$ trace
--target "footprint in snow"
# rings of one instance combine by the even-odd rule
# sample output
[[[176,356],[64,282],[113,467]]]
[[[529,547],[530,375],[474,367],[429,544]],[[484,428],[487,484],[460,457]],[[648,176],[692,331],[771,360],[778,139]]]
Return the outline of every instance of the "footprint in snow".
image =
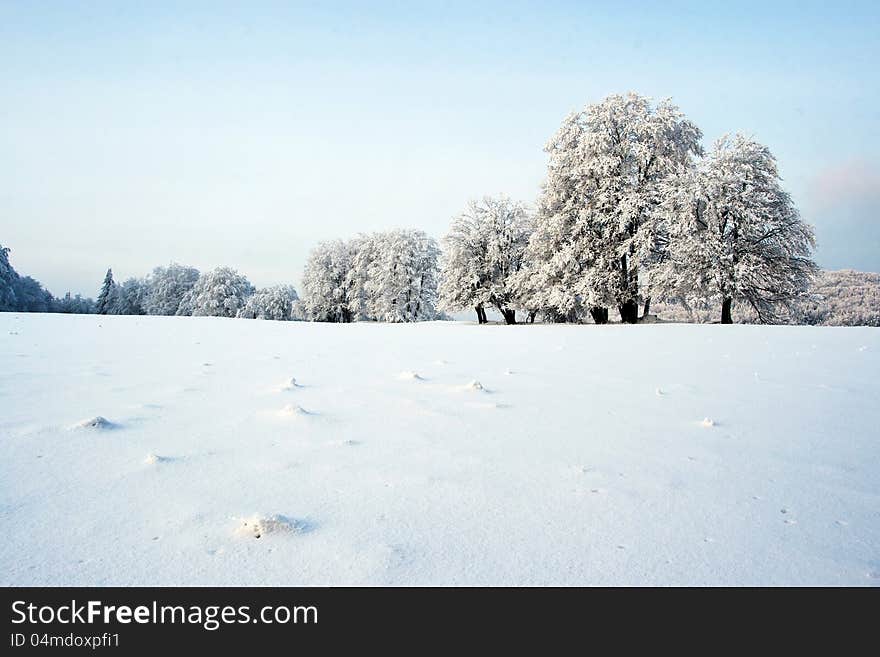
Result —
[[[711,428],[717,426],[717,422],[707,417],[700,422],[701,426],[705,428]]]
[[[145,464],[150,465],[157,465],[161,463],[167,463],[173,460],[171,457],[162,456],[151,453],[147,455],[144,461]]]
[[[272,535],[297,534],[302,534],[311,530],[311,524],[304,520],[292,518],[281,515],[263,516],[256,514],[247,518],[238,518],[239,523],[234,532],[237,536],[258,539]]]
[[[402,380],[421,381],[425,379],[417,373],[413,371],[403,371],[398,374],[398,378]]]
[[[291,404],[287,404],[277,413],[283,417],[309,417],[317,415],[315,412],[309,411],[298,405]]]
[[[279,386],[279,391],[291,391],[303,386],[297,383],[295,377],[290,377]]]
[[[72,427],[73,429],[92,430],[102,431],[103,430],[110,430],[118,428],[118,425],[108,420],[102,416],[97,416],[81,421]]]
[[[483,386],[478,380],[472,380],[472,381],[462,386],[461,388],[466,391],[473,392],[491,392]]]

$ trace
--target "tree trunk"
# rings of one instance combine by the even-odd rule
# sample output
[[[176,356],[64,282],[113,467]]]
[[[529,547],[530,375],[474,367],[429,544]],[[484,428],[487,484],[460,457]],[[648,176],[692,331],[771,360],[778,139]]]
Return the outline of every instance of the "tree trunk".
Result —
[[[645,300],[643,313],[642,317],[645,318],[648,316],[650,308],[651,301],[651,297],[649,295]]]
[[[533,324],[537,313],[536,311],[530,311],[528,314],[527,319],[527,323],[529,324]]]
[[[590,308],[590,313],[594,323],[599,324],[608,324],[608,308],[596,306]]]
[[[476,315],[477,313],[478,324],[483,324],[482,319],[481,310],[479,306],[476,306],[475,309]]]
[[[722,303],[722,307],[721,324],[732,324],[732,314],[731,316],[732,298],[724,298]]]
[[[516,311],[512,309],[505,309],[501,311],[505,321],[506,325],[516,325],[515,313]]]
[[[619,307],[620,316],[623,323],[637,323],[638,319],[638,304],[633,298],[625,302],[621,305]]]
[[[480,305],[476,307],[476,311],[478,319],[478,324],[484,324],[488,322],[485,311],[484,306]]]

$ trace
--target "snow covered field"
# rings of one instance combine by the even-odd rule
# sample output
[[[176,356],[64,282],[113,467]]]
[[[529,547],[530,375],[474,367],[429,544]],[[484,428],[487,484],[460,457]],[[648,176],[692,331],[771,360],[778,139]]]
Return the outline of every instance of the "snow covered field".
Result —
[[[621,326],[483,326],[455,323],[338,325],[201,318],[0,314],[0,585],[122,584],[880,584],[880,329],[851,328],[665,325]]]

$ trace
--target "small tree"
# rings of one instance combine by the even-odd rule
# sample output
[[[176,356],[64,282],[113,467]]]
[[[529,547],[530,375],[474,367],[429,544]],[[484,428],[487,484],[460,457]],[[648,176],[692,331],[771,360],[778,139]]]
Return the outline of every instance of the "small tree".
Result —
[[[370,261],[367,272],[366,291],[369,315],[380,321],[395,322],[413,322],[437,319],[437,284],[439,249],[435,240],[422,231],[401,229],[376,235],[375,257]]]
[[[761,322],[770,323],[782,320],[781,310],[789,308],[794,301],[804,296],[818,270],[811,258],[811,252],[815,245],[813,229],[802,221],[789,195],[782,189],[775,160],[767,147],[740,135],[719,139],[711,153],[695,171],[684,173],[671,183],[664,211],[669,238],[667,261],[659,264],[653,279],[667,294],[694,303],[721,303],[721,323],[732,324],[732,306],[736,302],[748,303]]]
[[[356,302],[350,275],[352,264],[352,250],[350,244],[340,240],[320,242],[310,253],[305,267],[302,281],[304,294],[303,305],[307,317],[313,321],[336,322],[351,322],[354,316],[352,309]]]
[[[201,275],[193,288],[182,301],[178,310],[178,314],[189,314],[195,316],[235,317],[245,304],[248,297],[254,293],[254,288],[248,279],[230,267],[219,267]]]
[[[113,279],[112,269],[108,268],[96,302],[96,310],[97,314],[108,314],[111,308],[113,301],[115,287],[116,285]]]
[[[514,278],[523,267],[526,249],[531,231],[531,220],[524,205],[503,197],[495,198],[485,197],[479,201],[472,201],[462,214],[453,219],[449,232],[443,240],[444,249],[440,289],[440,302],[443,309],[453,311],[475,308],[479,323],[486,323],[485,305],[494,306],[501,314],[507,324],[516,324],[516,308],[522,304]]]
[[[289,285],[278,285],[259,290],[248,298],[243,308],[239,311],[238,316],[243,318],[286,321],[294,320],[294,305],[298,300],[298,296],[293,286]]]
[[[176,315],[183,300],[196,284],[200,274],[198,270],[193,267],[172,263],[165,267],[156,267],[146,280],[142,303],[143,307],[147,314],[154,315]]]

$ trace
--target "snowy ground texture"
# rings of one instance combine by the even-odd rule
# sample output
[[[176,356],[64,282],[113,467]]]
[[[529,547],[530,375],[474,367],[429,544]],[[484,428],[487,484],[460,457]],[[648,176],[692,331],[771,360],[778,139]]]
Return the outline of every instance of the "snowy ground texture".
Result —
[[[880,585],[880,329],[849,328],[657,325],[633,326],[476,326],[460,323],[330,325],[198,318],[0,314],[0,583],[8,585],[361,584],[639,585],[644,584]]]

